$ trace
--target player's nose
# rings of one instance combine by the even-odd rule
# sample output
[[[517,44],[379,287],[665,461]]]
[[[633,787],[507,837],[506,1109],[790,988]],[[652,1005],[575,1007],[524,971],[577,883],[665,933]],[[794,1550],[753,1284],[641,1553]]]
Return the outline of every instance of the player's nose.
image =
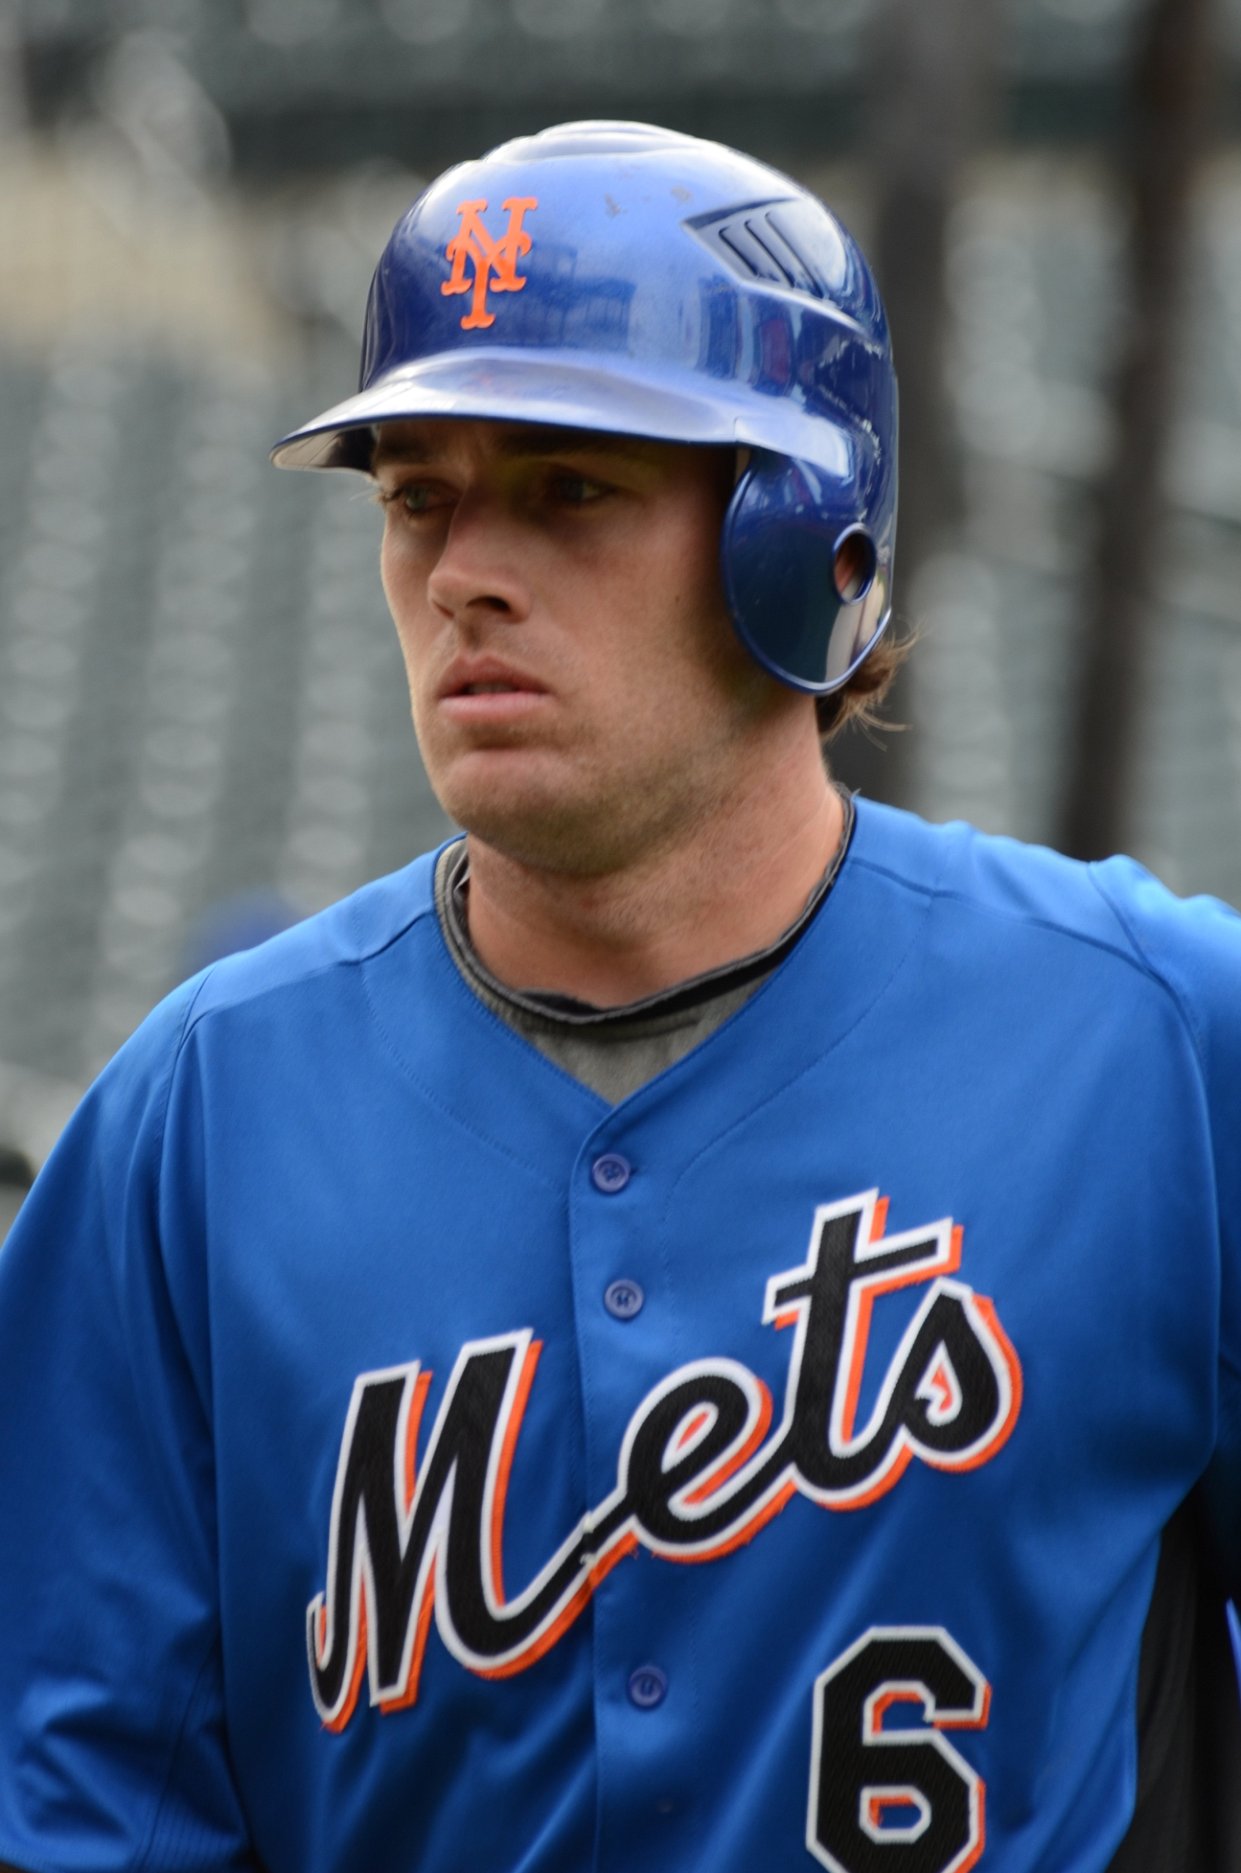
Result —
[[[428,577],[427,592],[431,605],[445,617],[461,623],[486,617],[497,617],[519,621],[530,614],[531,591],[523,570],[519,531],[497,500],[466,494],[456,503],[438,556]]]

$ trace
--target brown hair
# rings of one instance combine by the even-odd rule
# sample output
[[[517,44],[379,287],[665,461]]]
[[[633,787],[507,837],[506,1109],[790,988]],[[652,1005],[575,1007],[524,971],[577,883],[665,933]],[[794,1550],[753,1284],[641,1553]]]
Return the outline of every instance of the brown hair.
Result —
[[[830,741],[850,720],[864,729],[882,725],[892,728],[898,724],[883,724],[881,710],[895,676],[907,659],[915,641],[913,632],[898,632],[893,622],[842,690],[816,699],[816,713],[820,737],[825,742]]]

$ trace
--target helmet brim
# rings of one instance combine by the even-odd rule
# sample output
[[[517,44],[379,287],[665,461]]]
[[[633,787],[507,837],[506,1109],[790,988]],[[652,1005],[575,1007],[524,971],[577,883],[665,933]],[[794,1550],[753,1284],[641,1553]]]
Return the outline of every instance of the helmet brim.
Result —
[[[753,393],[731,394],[727,384],[712,385],[711,396],[686,393],[684,377],[640,371],[618,360],[616,367],[585,364],[571,354],[524,356],[478,348],[466,354],[440,354],[407,365],[333,407],[277,442],[270,455],[277,467],[295,469],[348,468],[370,473],[374,427],[380,423],[429,418],[470,418],[578,428],[692,444],[754,447],[805,460],[845,483],[856,474],[852,441],[844,428],[773,397],[769,414],[757,406]]]

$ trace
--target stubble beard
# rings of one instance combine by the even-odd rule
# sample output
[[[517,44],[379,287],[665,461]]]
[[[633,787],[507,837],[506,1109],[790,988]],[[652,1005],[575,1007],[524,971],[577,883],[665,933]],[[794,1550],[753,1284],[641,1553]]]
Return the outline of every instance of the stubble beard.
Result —
[[[721,763],[676,760],[647,767],[644,772],[615,774],[588,767],[577,775],[563,774],[551,785],[526,776],[506,790],[501,776],[493,786],[454,784],[452,775],[432,784],[442,809],[472,836],[522,868],[583,881],[650,869],[673,851],[701,841],[714,820],[727,811],[730,786]]]

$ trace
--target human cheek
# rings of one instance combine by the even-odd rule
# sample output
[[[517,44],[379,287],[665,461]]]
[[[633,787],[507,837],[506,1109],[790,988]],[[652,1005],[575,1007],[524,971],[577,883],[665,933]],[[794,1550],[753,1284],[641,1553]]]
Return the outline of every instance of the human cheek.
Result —
[[[427,551],[425,543],[390,520],[383,538],[380,557],[381,580],[390,611],[402,642],[421,628],[432,611],[428,593],[428,578],[435,556]]]
[[[393,541],[390,529],[385,535],[380,556],[381,582],[395,629],[405,668],[415,719],[423,712],[420,708],[422,693],[432,681],[429,665],[430,630],[425,578],[402,541]]]
[[[416,585],[417,569],[413,562],[408,540],[403,538],[389,516],[383,535],[380,550],[381,581],[391,614],[400,632],[403,614],[409,609],[411,588]]]

